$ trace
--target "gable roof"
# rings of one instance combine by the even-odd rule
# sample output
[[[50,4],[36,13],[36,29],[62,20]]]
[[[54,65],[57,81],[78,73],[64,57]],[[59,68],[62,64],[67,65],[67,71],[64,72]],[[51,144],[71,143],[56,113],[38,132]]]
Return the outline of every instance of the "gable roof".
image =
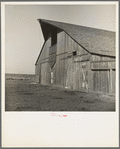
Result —
[[[60,29],[61,30],[65,32],[76,42],[85,49],[92,54],[97,54],[109,56],[115,56],[115,32],[104,30],[98,29],[82,26],[71,24],[60,22],[48,20],[40,19],[37,20],[40,22],[43,33],[43,35],[45,31],[47,31],[45,27],[42,27],[46,25],[52,27],[58,28],[58,29],[60,33]],[[44,37],[45,39],[45,36]]]

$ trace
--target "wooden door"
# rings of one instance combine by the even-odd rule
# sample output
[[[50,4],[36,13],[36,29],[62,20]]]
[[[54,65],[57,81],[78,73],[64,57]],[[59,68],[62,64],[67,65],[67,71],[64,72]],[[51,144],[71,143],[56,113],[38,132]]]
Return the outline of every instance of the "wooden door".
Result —
[[[99,91],[107,93],[111,92],[110,91],[110,83],[111,85],[110,76],[110,71],[108,70],[104,70],[102,71],[93,71],[93,90],[95,91]]]
[[[112,80],[112,84],[111,89],[112,87],[112,91],[113,95],[115,92],[116,80],[116,72],[114,68],[111,73],[112,73],[111,80]]]

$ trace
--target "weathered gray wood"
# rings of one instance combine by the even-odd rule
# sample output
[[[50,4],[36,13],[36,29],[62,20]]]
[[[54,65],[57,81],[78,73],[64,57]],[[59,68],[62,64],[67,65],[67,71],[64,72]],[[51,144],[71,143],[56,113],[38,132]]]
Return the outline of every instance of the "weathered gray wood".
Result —
[[[116,84],[115,86],[116,82],[116,75],[115,70],[112,70],[112,81],[113,91],[114,95],[116,90]]]
[[[110,69],[110,93],[113,93],[113,80],[112,82],[113,77],[112,73],[112,69]]]
[[[91,69],[95,70],[96,69],[115,69],[115,62],[104,62],[100,61],[102,62],[91,62]]]
[[[47,40],[42,51],[41,55],[38,60],[36,66],[36,81],[41,81],[42,84],[50,84],[51,82],[51,72],[53,72],[53,85],[60,86],[68,88],[77,90],[90,91],[101,91],[107,93],[115,93],[115,71],[112,70],[115,70],[115,58],[107,57],[106,56],[92,55],[87,52],[72,39],[64,32],[61,32],[57,34],[57,43],[58,44],[51,46],[51,38]],[[73,55],[73,51],[77,51],[77,55]]]
[[[88,92],[93,90],[93,73],[91,69],[91,54],[89,54],[89,58],[88,67]]]

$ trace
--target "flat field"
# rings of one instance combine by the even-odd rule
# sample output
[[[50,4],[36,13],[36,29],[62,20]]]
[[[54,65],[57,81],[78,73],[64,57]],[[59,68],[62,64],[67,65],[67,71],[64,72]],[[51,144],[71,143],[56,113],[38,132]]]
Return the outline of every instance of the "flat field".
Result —
[[[74,91],[66,89],[64,89],[52,86],[45,86],[38,84],[37,85],[34,81],[34,75],[26,75],[10,74],[6,74],[5,77],[5,111],[77,111],[115,111],[115,96],[111,95],[112,96],[101,93],[88,93],[80,91]]]

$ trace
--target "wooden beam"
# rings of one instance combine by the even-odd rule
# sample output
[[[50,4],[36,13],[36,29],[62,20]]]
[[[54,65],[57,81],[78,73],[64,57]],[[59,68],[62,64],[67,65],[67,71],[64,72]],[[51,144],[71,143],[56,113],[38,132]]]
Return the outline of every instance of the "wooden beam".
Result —
[[[87,60],[75,61],[74,62],[74,63],[81,62],[85,62],[90,60],[85,59]]]
[[[99,63],[106,62],[115,62],[115,60],[110,60],[112,61],[91,61],[91,63],[96,63],[101,62]]]
[[[102,70],[107,69],[115,69],[115,61],[110,62],[106,61],[108,62],[102,62],[104,63],[99,62],[91,63],[91,69],[93,70],[98,69],[96,70],[104,69]]]
[[[63,55],[61,54],[66,54],[68,52],[64,52],[56,55],[56,56]]]

